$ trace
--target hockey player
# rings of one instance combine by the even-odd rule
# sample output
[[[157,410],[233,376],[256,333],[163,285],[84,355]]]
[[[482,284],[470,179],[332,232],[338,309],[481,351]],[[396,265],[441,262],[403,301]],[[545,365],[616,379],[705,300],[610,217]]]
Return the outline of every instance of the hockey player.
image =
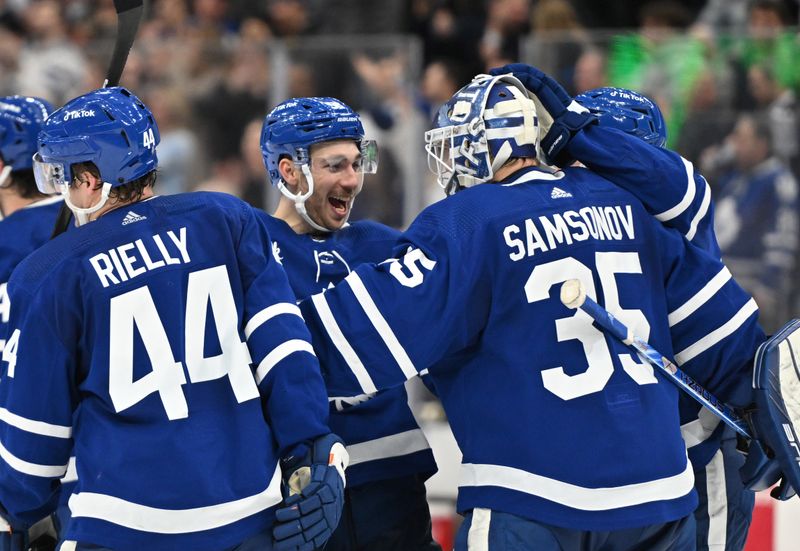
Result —
[[[273,242],[273,254],[286,271],[298,301],[324,290],[341,280],[360,264],[382,261],[388,257],[400,232],[383,225],[367,221],[348,222],[353,202],[362,188],[364,173],[374,173],[377,167],[377,145],[366,139],[358,114],[336,98],[296,98],[281,103],[265,117],[261,143],[264,160],[271,181],[283,193],[273,217],[265,214],[263,218]],[[441,549],[432,539],[431,522],[424,481],[437,470],[431,450],[409,407],[406,390],[403,386],[353,397],[330,397],[330,427],[345,440],[350,458],[343,520],[325,547],[326,551],[383,550],[411,551]]]
[[[48,239],[61,201],[60,196],[49,197],[38,192],[32,169],[32,158],[36,150],[36,138],[42,123],[54,108],[48,101],[39,98],[19,96],[0,97],[0,237],[0,326],[0,354],[3,349],[10,308],[7,292],[7,283],[12,271],[19,262]]]
[[[695,511],[698,551],[719,550],[737,551],[744,547],[754,507],[755,493],[744,487],[739,471],[744,463],[744,455],[736,449],[736,434],[688,396],[680,396],[682,432],[695,473],[695,485],[700,504]],[[639,198],[647,208],[668,226],[682,230],[691,242],[717,257],[720,253],[713,226],[714,210],[710,198],[710,189],[704,178],[693,170],[692,164],[674,153],[644,148],[631,158],[644,165],[657,156],[650,166],[658,165],[660,156],[673,161],[676,174],[662,182],[651,177],[637,183],[628,179],[623,180],[624,187]],[[659,107],[649,99],[633,91],[616,88],[601,88],[582,93],[574,99],[598,117],[598,128],[586,129],[567,146],[577,152],[583,139],[585,154],[591,156],[613,155],[615,159],[631,157],[625,151],[614,151],[614,147],[621,144],[606,129],[615,129],[637,136],[649,144],[663,148],[666,142],[666,126]],[[614,178],[609,170],[606,177]]]
[[[125,88],[113,87],[81,95],[51,115],[41,129],[34,169],[40,192],[61,192],[79,227],[47,243],[20,264],[9,282],[11,312],[2,365],[0,440],[0,506],[12,532],[3,534],[5,542],[52,509],[71,449],[75,450],[78,483],[68,503],[73,517],[66,535],[71,549],[157,550],[308,549],[322,544],[337,524],[341,509],[346,450],[328,427],[325,391],[309,338],[283,271],[269,254],[269,237],[248,205],[228,195],[207,193],[154,197],[159,133],[150,110]],[[282,474],[292,492],[283,500]]]
[[[330,390],[345,393],[391,387],[428,367],[463,455],[457,507],[466,517],[457,537],[457,549],[521,550],[526,549],[694,549],[694,510],[698,502],[680,430],[677,387],[658,377],[624,346],[595,327],[587,314],[565,308],[557,296],[561,283],[575,277],[616,316],[659,349],[673,356],[690,374],[731,404],[748,404],[752,393],[747,380],[756,346],[763,341],[754,302],[730,278],[711,288],[706,285],[725,268],[699,248],[687,246],[681,233],[662,227],[632,195],[586,169],[545,170],[537,161],[537,109],[518,78],[480,76],[453,96],[440,112],[436,127],[425,135],[430,158],[449,197],[427,208],[401,237],[390,261],[359,267],[334,288],[301,303]],[[570,121],[576,131],[595,119],[583,109],[582,120]]]

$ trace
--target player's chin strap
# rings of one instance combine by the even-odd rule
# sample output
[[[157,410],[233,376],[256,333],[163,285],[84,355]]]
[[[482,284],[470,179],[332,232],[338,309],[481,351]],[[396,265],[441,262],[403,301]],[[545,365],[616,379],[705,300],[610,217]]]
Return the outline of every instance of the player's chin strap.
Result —
[[[314,181],[307,163],[302,163],[300,167],[308,183],[308,191],[304,194],[295,194],[290,191],[286,185],[285,181],[281,177],[278,181],[277,186],[280,192],[286,197],[294,202],[295,208],[299,215],[314,229],[320,232],[327,233],[331,233],[331,230],[316,223],[308,214],[305,205],[306,200],[311,197],[314,191]],[[348,221],[345,218],[345,223]]]
[[[0,172],[0,188],[4,188],[9,184],[10,174],[12,170],[11,165],[5,165]]]
[[[105,206],[112,186],[109,182],[104,182],[100,200],[97,204],[91,207],[83,208],[77,207],[70,201],[68,185],[63,184],[61,188],[61,193],[67,206],[73,213],[76,219],[77,226],[81,226],[89,222],[90,215],[96,212]]]

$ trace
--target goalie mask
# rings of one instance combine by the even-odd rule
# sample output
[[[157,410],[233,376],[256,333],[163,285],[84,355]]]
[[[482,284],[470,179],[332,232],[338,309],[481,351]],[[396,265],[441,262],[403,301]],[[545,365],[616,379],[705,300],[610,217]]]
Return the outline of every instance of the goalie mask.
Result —
[[[496,76],[477,75],[471,83],[460,90],[440,109],[434,128],[425,133],[426,150],[428,154],[429,167],[449,196],[461,189],[471,187],[491,180],[498,169],[512,158],[536,158],[539,126],[535,105],[528,92],[519,80],[509,74]]]
[[[32,158],[36,151],[37,143],[37,137],[43,122],[54,109],[50,103],[40,98],[21,96],[0,97],[0,153],[4,166],[0,173],[0,188],[8,185],[11,171],[31,170],[33,162]]]
[[[38,151],[34,157],[34,172],[39,190],[45,194],[61,193],[68,207],[72,210],[79,226],[85,224],[90,215],[105,206],[111,188],[129,183],[157,169],[156,146],[160,140],[158,129],[151,112],[140,100],[125,88],[113,87],[93,91],[72,100],[48,117],[38,137]],[[69,187],[74,177],[72,166],[77,163],[91,162],[98,168],[103,185],[101,200],[96,205],[86,208],[78,208],[70,201]]]
[[[261,148],[264,162],[271,181],[285,197],[294,202],[298,214],[315,230],[323,232],[331,231],[312,219],[307,212],[305,202],[314,194],[314,181],[310,166],[310,149],[312,145],[339,140],[353,140],[361,153],[357,171],[362,180],[365,173],[374,174],[377,170],[378,162],[376,141],[364,139],[364,130],[358,114],[338,99],[327,97],[308,97],[288,100],[275,107],[264,119],[261,137]],[[280,175],[279,163],[282,158],[290,158],[300,169],[309,185],[306,193],[293,193]]]
[[[667,139],[667,128],[662,114],[659,108],[653,101],[634,91],[620,88],[605,87],[588,91],[578,95],[575,99],[578,103],[597,116],[599,126],[614,128],[638,137],[648,143],[660,147],[664,147]]]

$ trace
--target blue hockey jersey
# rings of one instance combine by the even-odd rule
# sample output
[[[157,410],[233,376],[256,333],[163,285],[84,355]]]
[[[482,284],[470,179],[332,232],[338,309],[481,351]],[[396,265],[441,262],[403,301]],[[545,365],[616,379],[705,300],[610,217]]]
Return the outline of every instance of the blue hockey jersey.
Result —
[[[350,464],[347,470],[348,487],[353,487],[373,481],[419,473],[426,477],[436,472],[436,465],[428,442],[409,408],[407,391],[400,386],[370,395],[351,397],[334,396],[330,398],[330,429],[345,440],[350,458]],[[354,222],[326,238],[296,233],[282,220],[262,212],[261,216],[273,241],[272,252],[285,269],[297,299],[303,299],[333,286],[361,264],[382,261],[389,257],[400,232],[383,225],[367,221]]]
[[[60,196],[37,201],[24,208],[17,210],[9,216],[0,220],[0,354],[5,346],[5,336],[10,313],[10,303],[7,291],[7,283],[14,269],[23,259],[49,239],[53,229],[58,210],[62,202]]]
[[[567,146],[571,154],[592,170],[630,192],[640,200],[648,211],[666,226],[674,228],[685,236],[688,241],[718,258],[722,255],[715,231],[711,188],[702,175],[695,171],[693,164],[674,152],[647,144],[641,139],[612,128],[591,125],[576,135]],[[694,469],[704,468],[719,448],[725,426],[717,417],[688,396],[681,394],[679,404],[683,435]],[[731,278],[731,273],[726,269],[719,278]]]
[[[329,432],[325,389],[304,324],[283,270],[268,254],[270,239],[248,204],[225,194],[196,193],[149,199],[107,213],[99,219],[50,241],[20,264],[8,284],[12,306],[0,388],[0,444],[0,503],[18,520],[31,523],[48,511],[74,444],[78,482],[69,504],[73,517],[65,538],[123,550],[183,549],[208,550],[230,547],[273,524],[275,506],[282,500],[279,458],[300,443]]]
[[[678,389],[633,357],[629,349],[595,327],[586,313],[569,309],[558,300],[561,282],[579,277],[590,295],[659,350],[673,357],[693,377],[735,405],[751,401],[748,377],[757,344],[763,341],[754,301],[729,278],[719,279],[725,267],[697,247],[688,247],[679,232],[662,227],[632,195],[584,168],[552,173],[533,168],[520,171],[504,182],[474,186],[426,209],[400,238],[393,261],[356,268],[341,284],[300,304],[331,391],[345,393],[394,386],[428,367],[463,455],[457,507],[461,512],[479,506],[574,529],[608,530],[666,522],[689,515],[697,505],[693,476],[679,428]]]

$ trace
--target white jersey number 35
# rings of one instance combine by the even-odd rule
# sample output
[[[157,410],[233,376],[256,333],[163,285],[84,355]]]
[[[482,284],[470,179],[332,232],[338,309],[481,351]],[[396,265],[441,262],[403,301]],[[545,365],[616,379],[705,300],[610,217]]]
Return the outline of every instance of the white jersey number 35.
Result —
[[[601,391],[611,378],[614,369],[611,354],[603,332],[593,326],[591,317],[578,308],[572,316],[555,320],[556,332],[559,342],[575,339],[582,344],[588,366],[584,372],[569,376],[561,366],[543,370],[541,374],[545,388],[566,401]],[[615,274],[620,273],[642,274],[638,253],[631,252],[596,252],[595,257],[596,268],[602,286],[606,309],[645,340],[649,338],[650,326],[641,310],[626,310],[620,306]],[[550,287],[576,277],[585,285],[587,297],[598,300],[591,269],[576,259],[569,257],[536,266],[525,284],[527,302],[532,303],[550,298]],[[658,383],[651,366],[638,362],[629,354],[620,354],[619,359],[625,372],[640,385]]]

